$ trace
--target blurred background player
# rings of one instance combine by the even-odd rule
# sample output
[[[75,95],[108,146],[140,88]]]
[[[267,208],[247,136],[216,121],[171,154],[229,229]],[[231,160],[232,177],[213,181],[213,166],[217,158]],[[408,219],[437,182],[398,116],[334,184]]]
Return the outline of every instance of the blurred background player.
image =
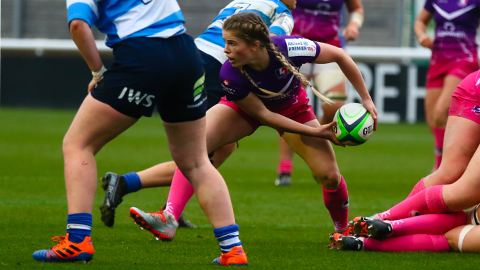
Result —
[[[247,260],[238,236],[238,226],[235,222],[232,205],[227,187],[222,177],[207,158],[205,133],[206,93],[203,89],[204,72],[200,56],[192,38],[185,33],[184,18],[176,0],[154,1],[139,1],[135,0],[115,1],[74,0],[67,3],[70,33],[82,56],[92,72],[93,78],[88,87],[88,92],[63,140],[64,168],[68,207],[66,236],[51,238],[61,242],[48,250],[39,250],[33,253],[34,260],[48,262],[91,261],[94,251],[91,239],[92,211],[97,184],[97,168],[94,156],[110,141],[137,122],[141,116],[151,116],[155,107],[157,107],[165,128],[172,157],[191,182],[196,192],[199,203],[213,226],[216,238],[223,238],[227,233],[236,235],[230,239],[230,248],[239,254],[231,263],[239,265],[247,264]],[[114,49],[115,61],[108,71],[103,65],[91,29],[93,25],[107,35],[106,44]],[[173,218],[161,212],[157,216],[167,219]]]
[[[339,171],[332,146],[326,139],[340,145],[331,128],[334,123],[320,125],[308,100],[306,91],[301,87],[301,83],[309,85],[309,81],[297,70],[302,64],[307,62],[324,63],[336,62],[345,73],[361,97],[365,107],[376,121],[376,109],[363,81],[361,74],[353,61],[344,50],[328,44],[318,43],[304,38],[283,36],[269,38],[268,28],[259,16],[252,13],[239,13],[228,18],[223,25],[223,36],[226,42],[225,52],[230,61],[224,63],[219,76],[227,96],[207,112],[207,147],[210,152],[218,147],[241,139],[252,134],[260,126],[265,125],[281,131],[290,147],[305,161],[324,189],[324,203],[332,218],[336,232],[346,232],[348,225],[348,193],[346,183]],[[177,168],[170,191],[166,211],[179,217],[190,198],[185,194],[193,194],[191,185]],[[149,214],[134,208],[130,213],[138,224],[158,237],[167,228],[173,228],[171,223],[159,219],[153,220]],[[329,100],[312,88],[318,96],[328,102]]]
[[[296,0],[254,0],[242,1],[233,1],[220,11],[218,16],[214,20],[207,30],[198,37],[195,42],[200,51],[206,73],[205,76],[205,87],[208,97],[208,108],[210,108],[218,103],[225,93],[220,83],[219,75],[222,65],[227,59],[224,50],[225,42],[222,36],[222,27],[224,20],[233,14],[239,13],[252,12],[260,16],[269,27],[270,35],[290,35],[293,27],[293,20],[290,10],[295,8]],[[165,186],[170,186],[176,167],[173,161],[159,164],[146,170],[137,173],[133,172],[120,176],[114,173],[107,173],[102,180],[105,191],[105,198],[101,208],[102,220],[106,226],[112,227],[114,223],[115,213],[116,208],[122,201],[122,197],[129,193],[137,191],[142,188]],[[211,161],[215,167],[219,167],[235,149],[235,143],[232,143],[218,148],[213,152],[208,153]],[[188,221],[177,215],[179,225],[186,227],[195,227]]]
[[[349,236],[337,234],[330,235],[331,247],[337,249],[358,251],[362,250],[367,251],[400,252],[417,252],[421,251],[432,252],[446,252],[450,251],[461,252],[480,252],[480,241],[477,240],[480,236],[480,227],[478,221],[478,205],[470,210],[457,212],[452,214],[433,214],[421,215],[399,220],[386,221],[382,221],[378,219],[364,219],[368,225],[364,230],[355,231],[356,236]]]
[[[434,170],[438,169],[442,159],[443,145],[448,114],[452,95],[460,81],[472,72],[479,68],[477,46],[475,38],[480,19],[480,1],[472,0],[445,1],[441,0],[427,0],[421,12],[415,21],[414,30],[419,43],[423,46],[432,50],[432,54],[426,80],[426,88],[425,107],[426,121],[434,136],[435,153],[435,161]],[[435,40],[428,36],[426,30],[428,24],[433,18],[435,22]]]
[[[292,35],[297,35],[312,40],[332,45],[341,48],[342,46],[341,38],[348,42],[357,39],[359,35],[359,30],[363,23],[363,16],[364,12],[361,0],[333,0],[329,1],[319,0],[297,0],[297,6],[292,12],[295,22]],[[320,123],[325,124],[331,122],[336,111],[345,104],[346,94],[346,79],[339,66],[335,63],[327,64],[306,64],[301,67],[300,72],[306,76],[308,80],[312,79],[316,88],[323,94],[332,100],[332,104],[322,103],[323,115]],[[288,146],[283,139],[279,136],[279,150],[280,156],[275,185],[280,186],[290,186],[294,152]],[[344,5],[345,5],[350,15],[350,20],[340,38],[339,33],[341,12]]]

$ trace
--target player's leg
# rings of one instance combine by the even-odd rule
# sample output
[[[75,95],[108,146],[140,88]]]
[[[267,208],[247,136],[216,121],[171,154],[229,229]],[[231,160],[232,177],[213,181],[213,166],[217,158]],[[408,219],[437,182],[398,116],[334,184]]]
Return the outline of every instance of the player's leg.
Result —
[[[338,169],[333,148],[330,143],[326,140],[312,137],[289,133],[284,133],[283,137],[289,145],[307,164],[319,182],[322,186],[325,206],[327,207],[334,223],[336,232],[341,232],[346,231],[348,227],[348,193],[346,184]],[[314,127],[318,127],[320,125],[317,120],[313,120],[304,124]]]
[[[277,177],[275,181],[276,186],[291,186],[291,179],[293,163],[294,152],[288,145],[282,137],[279,137],[278,141],[279,145],[279,162],[277,170]]]
[[[449,244],[444,235],[417,234],[392,237],[380,240],[368,238],[352,236],[335,233],[330,235],[331,248],[335,248],[341,250],[358,251],[362,250],[367,251],[394,252],[448,252],[450,249]]]
[[[58,238],[61,243],[50,250],[39,250],[33,255],[36,260],[47,261],[73,261],[78,260],[89,261],[93,256],[93,246],[90,239],[92,220],[92,210],[97,184],[97,170],[95,156],[105,144],[133,125],[138,119],[124,115],[108,105],[97,100],[89,94],[85,99],[75,117],[63,141],[64,168],[68,207],[67,230],[67,238]]]
[[[480,236],[480,226],[470,225],[464,225],[466,226],[461,226],[453,229],[446,233],[445,234],[446,239],[447,239],[451,249],[457,252],[461,252],[480,253],[480,243],[478,240]]]
[[[331,122],[336,112],[341,106],[345,105],[345,101],[347,97],[346,90],[346,78],[337,63],[330,63],[328,64],[321,64],[323,65],[315,64],[314,67],[314,84],[317,90],[321,93],[330,98],[334,103],[332,104],[322,104],[323,116],[320,122],[322,124],[326,124]]]
[[[206,132],[207,148],[209,152],[215,151],[217,148],[230,143],[235,142],[246,136],[250,135],[254,130],[251,125],[234,110],[230,107],[223,104],[218,104],[207,111],[206,122]],[[194,187],[192,187],[190,180],[189,182],[183,173],[184,172],[177,169],[175,173],[167,202],[167,211],[171,213],[176,217],[180,216],[184,209],[188,201],[193,194]]]
[[[449,210],[454,211],[459,211],[459,209],[465,209],[474,205],[480,201],[480,194],[478,191],[480,187],[480,180],[478,176],[478,169],[480,165],[480,145],[476,151],[468,165],[468,166],[465,172],[459,180],[452,184],[443,186],[443,198],[446,206]]]
[[[434,136],[434,152],[435,158],[434,171],[439,167],[442,155],[441,150],[443,146],[441,143],[443,140],[444,132],[444,128],[436,128],[435,121],[435,111],[436,105],[440,97],[442,92],[442,87],[428,88],[426,90],[426,94],[424,102],[425,110],[426,121],[431,131]]]

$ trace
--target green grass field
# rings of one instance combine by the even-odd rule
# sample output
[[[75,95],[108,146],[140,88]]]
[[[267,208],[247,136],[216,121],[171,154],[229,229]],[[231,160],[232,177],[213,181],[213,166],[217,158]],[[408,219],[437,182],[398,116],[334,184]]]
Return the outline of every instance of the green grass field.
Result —
[[[107,229],[101,221],[98,208],[102,202],[104,193],[99,184],[93,215],[93,240],[96,251],[91,264],[47,264],[34,261],[31,254],[36,250],[50,248],[54,243],[49,238],[65,233],[67,209],[63,175],[62,140],[76,112],[70,111],[35,110],[0,108],[0,269],[75,269],[79,268],[98,269],[197,269],[216,268],[209,263],[221,254],[209,223],[194,198],[184,211],[187,218],[198,225],[199,229],[179,229],[173,243],[157,242],[151,234],[134,225],[127,211],[132,205],[152,213],[166,202],[168,188],[145,189],[127,196],[118,208],[115,226]],[[333,229],[333,224],[323,204],[321,186],[313,180],[312,175],[302,160],[295,157],[292,186],[287,188],[274,186],[278,157],[277,132],[268,128],[260,128],[255,134],[240,141],[240,147],[220,169],[229,187],[240,233],[252,269],[477,269],[480,259],[477,254],[391,253],[345,252],[327,249],[328,235]],[[433,162],[432,151],[432,139],[425,125],[384,125],[379,127],[367,144],[357,147],[335,148],[340,169],[348,184],[350,197],[350,218],[359,215],[368,215],[387,209],[407,196],[414,184],[431,170]],[[141,170],[161,162],[170,160],[166,139],[159,117],[143,118],[139,123],[106,146],[97,156],[99,178],[107,171],[122,173]]]

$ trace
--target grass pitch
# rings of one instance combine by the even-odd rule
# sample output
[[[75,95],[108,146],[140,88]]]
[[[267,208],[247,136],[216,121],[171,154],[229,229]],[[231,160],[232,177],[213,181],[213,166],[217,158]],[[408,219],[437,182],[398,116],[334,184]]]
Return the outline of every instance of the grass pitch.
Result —
[[[129,207],[134,206],[149,212],[157,211],[166,202],[168,188],[146,189],[126,196],[118,208],[114,228],[106,228],[101,221],[98,208],[102,202],[104,193],[99,184],[93,215],[93,240],[96,251],[91,263],[50,264],[33,261],[32,254],[35,250],[49,248],[55,244],[49,238],[65,233],[67,209],[63,176],[62,139],[74,116],[75,111],[59,111],[0,108],[0,244],[0,269],[78,269],[196,269],[219,268],[209,263],[221,254],[209,223],[194,198],[184,211],[187,218],[198,225],[199,229],[179,229],[174,242],[166,243],[154,240],[154,236],[134,225],[128,214]],[[229,187],[237,222],[240,226],[240,236],[248,256],[250,268],[259,269],[476,269],[480,262],[479,254],[437,253],[390,253],[346,252],[327,249],[328,235],[333,229],[333,224],[323,204],[321,186],[314,181],[311,173],[303,161],[295,156],[292,187],[274,187],[278,157],[277,132],[268,128],[260,128],[255,134],[240,141],[240,147],[220,169]],[[381,125],[365,145],[345,148],[335,147],[339,166],[348,184],[350,199],[350,218],[359,215],[368,215],[387,209],[407,196],[414,184],[431,170],[433,163],[432,138],[426,125]],[[122,173],[141,170],[161,162],[171,160],[160,118],[156,116],[151,119],[143,118],[136,125],[109,144],[97,156],[99,178],[107,171]]]

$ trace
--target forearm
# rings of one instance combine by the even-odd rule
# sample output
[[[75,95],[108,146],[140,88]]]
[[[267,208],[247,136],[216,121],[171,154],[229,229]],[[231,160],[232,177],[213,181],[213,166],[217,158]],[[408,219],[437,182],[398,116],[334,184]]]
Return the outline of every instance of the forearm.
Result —
[[[292,133],[309,136],[314,136],[315,129],[306,125],[297,122],[281,115],[276,113],[270,113],[263,116],[254,116],[265,125],[277,130]]]
[[[103,64],[100,55],[96,46],[94,37],[89,25],[85,22],[81,20],[73,20],[70,25],[70,31],[72,38],[80,52],[80,53],[87,64],[91,71],[95,71],[96,72],[102,70]]]
[[[417,38],[419,40],[428,34],[426,34],[426,29],[427,27],[422,21],[416,20],[414,26],[414,31]]]
[[[336,61],[340,68],[347,78],[352,84],[362,99],[362,100],[371,98],[366,87],[362,76],[358,68],[355,63],[349,55],[345,51],[340,58]]]

